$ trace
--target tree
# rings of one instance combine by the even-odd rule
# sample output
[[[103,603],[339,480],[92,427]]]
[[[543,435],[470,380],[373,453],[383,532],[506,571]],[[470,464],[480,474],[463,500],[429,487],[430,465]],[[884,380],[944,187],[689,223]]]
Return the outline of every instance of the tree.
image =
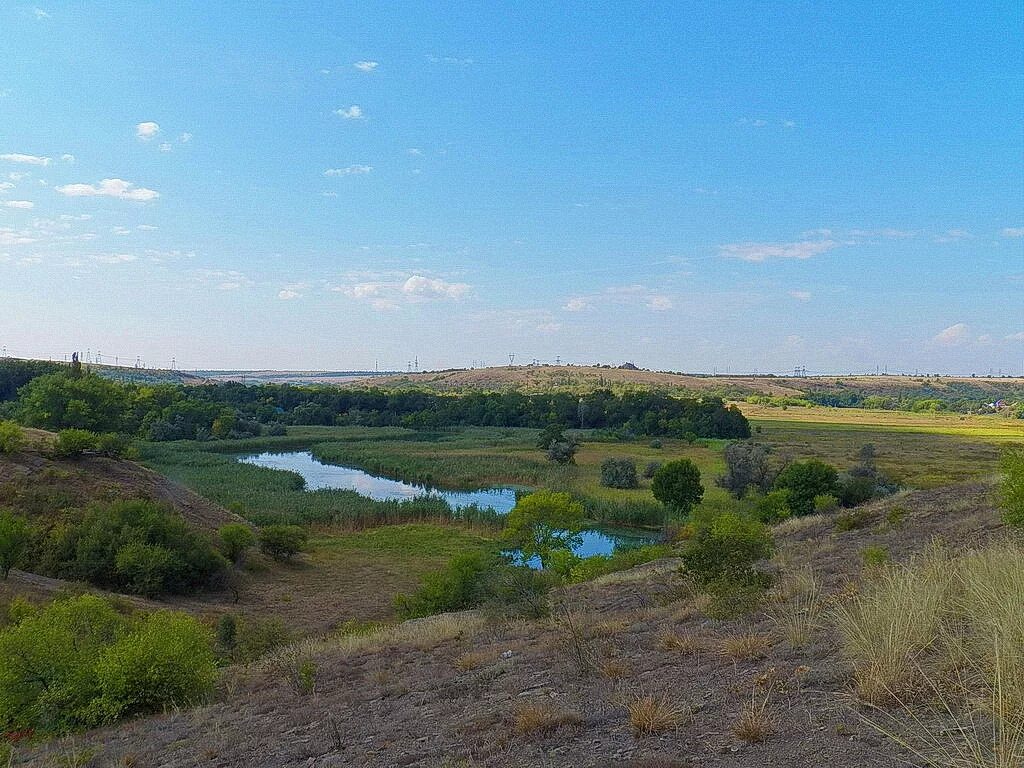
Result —
[[[12,421],[0,421],[0,453],[7,454],[11,454],[20,450],[24,443],[24,432],[19,425]]]
[[[781,471],[775,482],[775,488],[790,491],[789,506],[794,516],[810,515],[814,510],[814,500],[816,496],[823,495],[838,496],[840,491],[838,473],[834,467],[815,459],[791,463]]]
[[[766,494],[771,488],[773,479],[768,459],[768,448],[759,444],[747,442],[736,442],[728,444],[723,452],[726,465],[726,473],[717,480],[717,484],[728,491],[737,498],[743,498],[751,488]]]
[[[581,504],[573,500],[570,494],[541,490],[521,498],[508,515],[503,535],[510,546],[520,550],[524,559],[538,558],[543,568],[548,566],[552,552],[558,549],[570,550],[582,543],[580,534],[584,518],[584,511]]]
[[[306,551],[308,547],[308,533],[306,529],[295,525],[271,525],[263,528],[260,532],[260,547],[263,552],[277,560],[282,561],[290,560],[294,555]]]
[[[6,581],[9,572],[21,559],[30,540],[30,533],[28,525],[25,519],[8,510],[1,510],[0,515],[0,573]]]
[[[122,385],[91,374],[73,377],[60,373],[36,377],[20,390],[19,404],[22,422],[29,425],[54,430],[68,428],[85,429],[95,432],[120,431],[125,425],[125,418],[129,410],[129,390]]]
[[[548,459],[559,464],[574,464],[574,457],[578,449],[578,444],[573,440],[562,442],[555,442],[551,443],[547,450]]]
[[[232,563],[237,564],[241,562],[247,550],[255,545],[256,537],[251,528],[243,523],[230,523],[221,527],[218,532],[223,553]]]
[[[637,488],[639,484],[635,462],[631,459],[625,458],[608,458],[603,461],[601,467],[601,485],[612,488],[625,489]]]
[[[681,459],[665,463],[655,472],[652,483],[652,494],[667,507],[680,515],[687,515],[703,498],[704,488],[701,482],[699,469],[688,459]]]
[[[554,443],[564,443],[568,441],[564,433],[563,426],[557,423],[553,423],[546,426],[541,432],[538,438],[537,447],[542,450],[546,450]]]
[[[773,543],[770,533],[764,524],[751,518],[730,512],[716,515],[708,525],[700,526],[695,535],[688,543],[682,557],[685,568],[703,585],[722,580],[736,584],[751,584],[760,580],[760,576],[753,567],[757,561],[770,557],[773,551]]]

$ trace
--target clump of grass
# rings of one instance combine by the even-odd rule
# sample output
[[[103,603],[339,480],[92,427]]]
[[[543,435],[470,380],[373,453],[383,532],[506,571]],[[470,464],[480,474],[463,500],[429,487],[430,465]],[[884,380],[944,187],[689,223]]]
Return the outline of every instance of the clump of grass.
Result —
[[[608,658],[600,662],[599,667],[600,674],[606,678],[611,679],[621,679],[625,677],[630,673],[631,669],[629,665],[625,660],[618,658]]]
[[[866,701],[879,703],[907,693],[914,687],[916,660],[936,642],[943,605],[949,587],[948,560],[939,550],[934,550],[906,566],[891,566],[882,571],[878,579],[858,595],[837,607],[835,616],[847,655],[853,660],[855,685],[859,696]]]
[[[630,725],[635,735],[640,737],[675,729],[681,725],[687,718],[688,712],[674,702],[666,695],[656,697],[652,695],[636,694],[626,705]]]
[[[536,737],[550,734],[560,728],[568,726],[577,727],[581,725],[583,721],[582,717],[575,711],[561,709],[547,702],[528,702],[520,705],[514,710],[512,718],[515,731],[520,735]]]
[[[560,649],[573,665],[581,676],[591,674],[599,669],[599,659],[597,651],[593,643],[587,635],[582,616],[570,610],[563,610],[556,619],[554,626],[558,633],[557,640]]]
[[[881,567],[888,563],[890,559],[890,555],[887,548],[880,546],[868,546],[861,550],[862,560],[866,568],[872,569]]]
[[[814,631],[821,625],[824,599],[821,588],[812,570],[808,568],[794,572],[784,579],[770,601],[768,612],[769,617],[781,631],[789,644],[795,648],[806,645]]]
[[[457,657],[454,661],[454,666],[458,669],[464,671],[468,671],[476,669],[488,664],[494,660],[494,653],[487,651],[469,651]]]
[[[774,720],[768,709],[768,705],[770,694],[766,694],[764,698],[758,700],[752,692],[750,703],[745,704],[733,729],[734,736],[748,743],[758,743],[766,740],[771,734],[774,724]]]
[[[689,633],[667,632],[660,636],[658,641],[659,647],[667,651],[671,651],[683,655],[693,655],[708,649],[708,643],[706,639],[695,634]]]
[[[764,658],[772,646],[771,639],[768,635],[750,633],[724,638],[720,641],[719,650],[722,655],[734,661],[749,661]]]
[[[847,532],[864,528],[871,524],[871,515],[867,510],[861,509],[852,509],[838,514],[835,518],[835,530],[839,532]]]

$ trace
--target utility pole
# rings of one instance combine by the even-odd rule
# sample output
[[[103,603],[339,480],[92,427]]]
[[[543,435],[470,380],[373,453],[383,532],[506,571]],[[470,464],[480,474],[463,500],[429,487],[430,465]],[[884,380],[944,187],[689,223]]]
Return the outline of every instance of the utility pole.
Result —
[[[508,358],[509,356],[509,367],[512,367],[514,362],[515,357],[515,353],[509,353]]]

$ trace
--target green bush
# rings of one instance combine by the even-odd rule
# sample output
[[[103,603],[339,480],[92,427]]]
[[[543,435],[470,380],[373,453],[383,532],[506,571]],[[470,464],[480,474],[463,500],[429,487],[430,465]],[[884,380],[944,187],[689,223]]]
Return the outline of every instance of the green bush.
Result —
[[[246,552],[256,544],[256,536],[250,527],[242,523],[230,523],[221,527],[218,531],[222,552],[229,561],[236,564],[242,561]]]
[[[90,507],[80,520],[54,529],[45,542],[41,563],[56,576],[149,596],[189,593],[208,583],[212,576],[225,567],[225,560],[202,535],[191,529],[183,519],[168,507],[150,501],[128,501]]]
[[[835,530],[841,532],[846,532],[867,527],[871,522],[871,515],[864,510],[857,509],[842,512],[835,517]]]
[[[839,506],[839,499],[835,496],[831,494],[817,494],[813,500],[813,509],[816,514],[828,514],[837,510]]]
[[[172,706],[187,706],[203,700],[211,691],[216,674],[210,632],[192,617],[174,612],[158,612],[140,619],[119,614],[110,602],[92,594],[57,600],[45,607],[25,614],[17,623],[0,631],[0,729],[6,731],[32,729],[45,733],[59,733],[113,722],[119,718],[156,712]]]
[[[794,516],[810,515],[814,510],[814,500],[816,496],[823,495],[837,496],[839,492],[838,474],[834,467],[814,459],[804,461],[794,462],[785,467],[775,480],[774,489],[790,490],[789,506]]]
[[[7,420],[5,421],[0,421],[0,453],[5,454],[11,454],[20,450],[23,446],[25,442],[24,432],[18,424],[12,421]]]
[[[887,548],[880,546],[868,546],[861,551],[862,559],[866,567],[871,568],[878,568],[888,563],[890,559],[890,554]]]
[[[301,526],[291,525],[270,525],[261,529],[259,537],[261,551],[279,561],[289,560],[297,554],[307,551],[309,535],[307,530]]]
[[[96,447],[97,436],[92,432],[87,430],[74,428],[60,430],[51,450],[56,457],[65,458],[77,458],[87,451],[93,451]]]
[[[680,459],[665,463],[653,475],[652,492],[656,499],[680,515],[684,516],[703,499],[704,488],[701,483],[699,469],[688,459]]]
[[[107,432],[95,436],[94,450],[101,455],[114,458],[120,458],[125,456],[129,453],[130,447],[130,441],[122,435],[115,433]]]
[[[567,580],[571,582],[581,582],[591,580],[603,575],[629,569],[660,558],[672,556],[673,552],[672,547],[664,543],[619,550],[609,555],[596,555],[584,558],[577,558],[569,570]]]
[[[1004,451],[1001,461],[1001,467],[1003,474],[999,493],[1003,519],[1007,524],[1018,527],[1024,527],[1024,448],[1012,448]]]
[[[771,525],[778,523],[790,517],[792,513],[789,505],[790,491],[785,489],[771,491],[759,497],[754,497],[754,514],[757,519],[766,524]]]
[[[6,580],[11,569],[20,563],[31,538],[29,527],[25,519],[8,510],[0,510],[0,573]]]
[[[658,439],[650,440],[649,447],[653,449],[661,449],[663,446],[662,441]]]
[[[602,486],[620,489],[631,489],[639,487],[636,465],[632,459],[626,458],[606,458],[601,465],[601,477],[600,482]]]
[[[700,525],[681,555],[685,569],[700,585],[707,585],[724,579],[738,584],[758,584],[765,580],[753,567],[756,562],[770,557],[773,552],[773,542],[769,529],[762,522],[738,514],[727,512],[718,515],[707,525]]]
[[[646,464],[643,474],[644,478],[651,479],[662,465],[662,461],[652,460]]]
[[[281,619],[275,617],[264,619],[249,617],[244,617],[237,620],[236,625],[234,646],[230,657],[235,661],[241,663],[247,663],[255,660],[288,643],[293,639],[291,634]]]
[[[480,585],[480,603],[486,612],[493,616],[504,618],[512,618],[516,617],[534,619],[546,616],[551,612],[547,593],[558,583],[558,575],[545,571],[538,571],[528,567],[504,564],[485,574]]]
[[[462,609],[478,604],[483,598],[482,585],[486,576],[503,563],[499,555],[487,552],[471,552],[454,557],[444,570],[426,574],[416,592],[411,595],[398,595],[395,600],[396,609],[404,618],[413,618]]]

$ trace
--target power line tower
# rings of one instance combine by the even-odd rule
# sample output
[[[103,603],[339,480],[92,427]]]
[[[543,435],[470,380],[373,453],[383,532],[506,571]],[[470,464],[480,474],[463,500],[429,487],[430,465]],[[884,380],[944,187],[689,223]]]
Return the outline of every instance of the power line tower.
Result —
[[[515,357],[515,353],[510,353],[508,354],[509,360],[509,367],[513,367]]]

